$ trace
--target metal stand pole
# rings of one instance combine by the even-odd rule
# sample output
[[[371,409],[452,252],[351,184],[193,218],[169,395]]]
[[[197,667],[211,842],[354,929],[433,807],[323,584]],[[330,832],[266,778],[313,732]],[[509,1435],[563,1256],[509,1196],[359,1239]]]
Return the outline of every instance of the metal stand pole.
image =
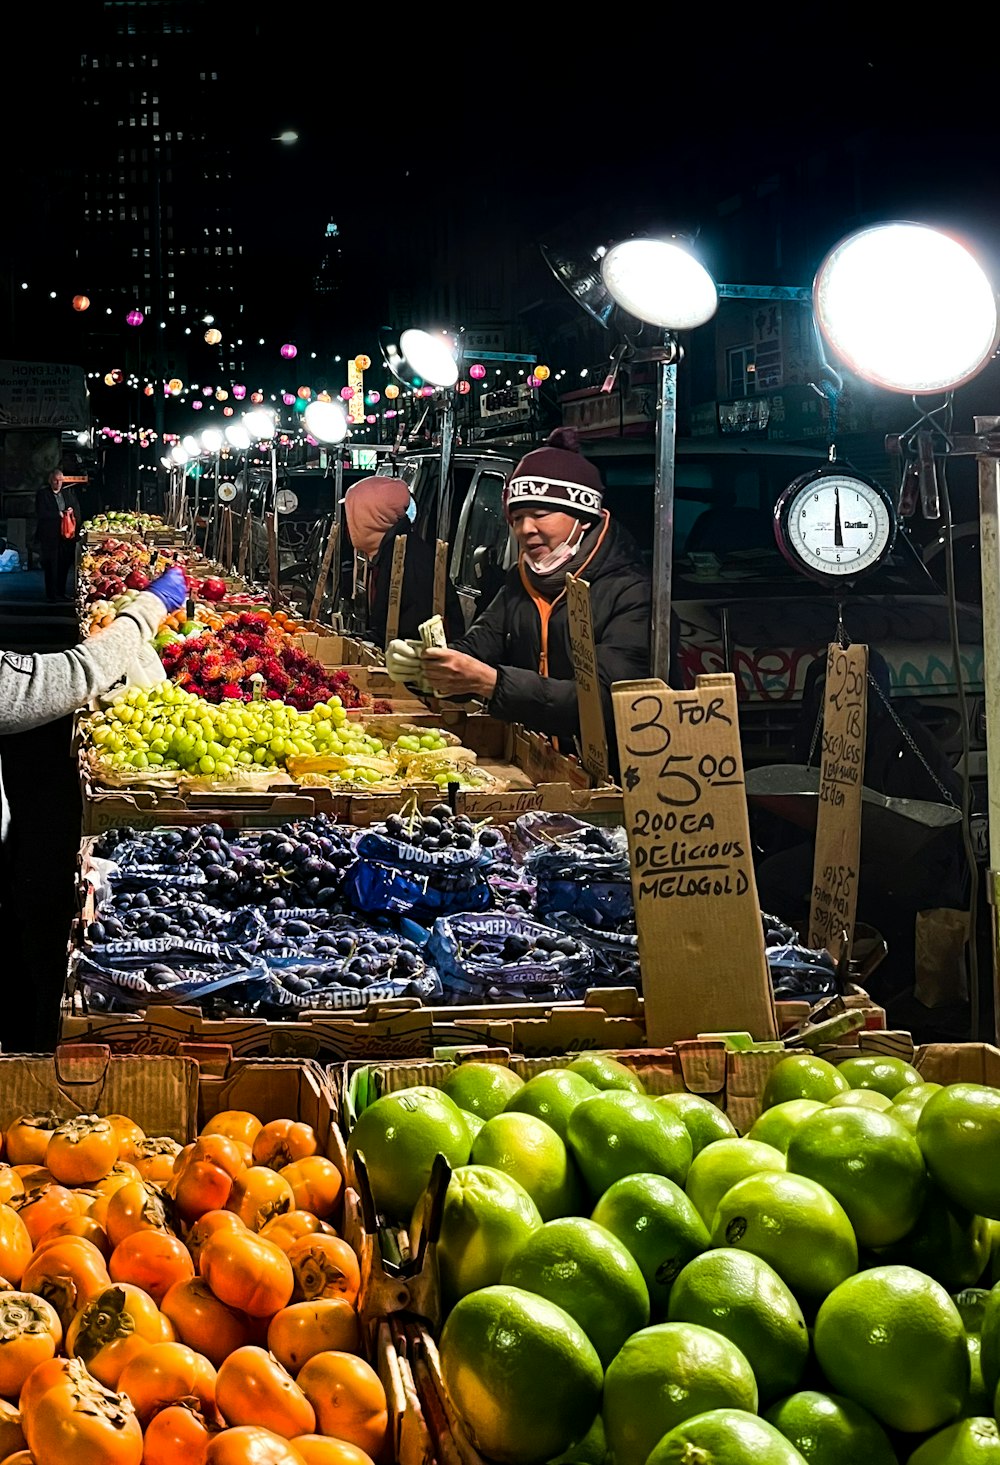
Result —
[[[342,450],[337,449],[334,467],[334,484],[333,521],[338,531],[336,550],[331,568],[331,611],[334,616],[337,611],[340,586],[341,564],[341,551],[339,539],[342,512],[344,463]]]
[[[994,1041],[997,1041],[998,1015],[1000,1011],[1000,460],[995,456],[979,456],[977,460],[979,491],[985,697],[989,838],[989,867],[987,875],[987,894],[991,909],[994,1021]],[[1000,418],[976,417],[976,434],[1000,429]]]
[[[675,339],[668,333],[658,367],[652,582],[652,625],[651,670],[653,676],[668,683],[670,668],[672,564],[675,479],[677,369],[680,352]]]
[[[455,410],[453,396],[449,396],[444,404],[441,434],[440,480],[439,489],[437,528],[437,539],[442,540],[450,540],[451,492],[450,477],[455,431]]]

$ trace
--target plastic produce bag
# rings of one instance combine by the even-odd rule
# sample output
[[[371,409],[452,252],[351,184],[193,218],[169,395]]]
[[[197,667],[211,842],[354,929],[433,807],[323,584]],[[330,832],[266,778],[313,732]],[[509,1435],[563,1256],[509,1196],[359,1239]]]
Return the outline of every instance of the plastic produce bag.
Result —
[[[442,917],[435,922],[426,946],[426,955],[438,971],[447,1001],[563,1000],[580,996],[593,984],[594,956],[590,948],[572,935],[515,914],[491,912]]]

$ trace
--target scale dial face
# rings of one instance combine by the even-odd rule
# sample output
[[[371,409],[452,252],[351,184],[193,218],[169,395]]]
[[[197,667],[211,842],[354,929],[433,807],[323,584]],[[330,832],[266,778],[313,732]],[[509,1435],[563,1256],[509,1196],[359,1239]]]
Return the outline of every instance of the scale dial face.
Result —
[[[846,582],[872,571],[886,558],[895,540],[897,521],[893,502],[883,487],[853,472],[829,466],[797,478],[782,494],[774,510],[776,540],[782,553],[796,569],[822,580]]]
[[[219,499],[225,503],[230,502],[235,499],[237,492],[236,485],[230,482],[224,482],[219,485],[218,492]]]
[[[296,494],[290,489],[284,488],[278,490],[276,496],[275,503],[278,513],[286,514],[294,512],[298,505],[298,499]]]

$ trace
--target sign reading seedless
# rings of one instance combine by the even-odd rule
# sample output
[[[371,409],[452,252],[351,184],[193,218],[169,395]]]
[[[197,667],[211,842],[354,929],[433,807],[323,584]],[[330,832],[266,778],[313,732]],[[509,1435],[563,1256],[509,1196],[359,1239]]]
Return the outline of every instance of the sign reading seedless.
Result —
[[[776,1024],[753,866],[734,676],[700,676],[694,691],[673,691],[657,679],[616,683],[612,690],[644,1001],[647,1043],[657,1048],[704,1033],[739,1031],[758,1039],[776,1038]]]

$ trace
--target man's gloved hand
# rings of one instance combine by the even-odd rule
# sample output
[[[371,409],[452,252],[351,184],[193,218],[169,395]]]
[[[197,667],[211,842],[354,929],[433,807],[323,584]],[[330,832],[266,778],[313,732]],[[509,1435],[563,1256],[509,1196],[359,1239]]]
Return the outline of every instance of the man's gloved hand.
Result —
[[[431,691],[423,672],[421,662],[422,644],[418,641],[411,641],[403,639],[392,639],[386,650],[386,668],[391,679],[398,683],[417,687],[426,692]]]
[[[149,584],[148,589],[162,601],[168,613],[178,610],[185,604],[188,596],[187,580],[182,570],[176,566],[173,566]]]

